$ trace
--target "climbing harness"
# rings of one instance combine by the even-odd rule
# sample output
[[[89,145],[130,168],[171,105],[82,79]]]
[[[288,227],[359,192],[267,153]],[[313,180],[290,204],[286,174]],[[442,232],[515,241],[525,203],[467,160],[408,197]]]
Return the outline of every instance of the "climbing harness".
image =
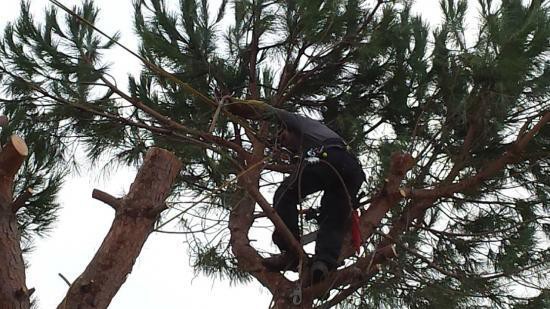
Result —
[[[305,152],[302,162],[298,167],[298,172],[297,179],[298,183],[299,209],[300,237],[302,244],[307,244],[315,239],[318,231],[313,232],[306,235],[303,234],[303,225],[304,216],[307,221],[317,219],[319,215],[319,210],[309,208],[306,212],[302,208],[302,195],[300,191],[301,175],[305,166],[317,164],[325,164],[332,169],[342,184],[346,193],[351,212],[351,225],[352,243],[355,250],[358,254],[362,242],[360,232],[359,223],[359,215],[354,206],[358,205],[357,201],[349,193],[345,182],[340,174],[332,164],[327,161],[328,155],[327,149],[336,148],[349,150],[347,146],[339,140],[339,142],[327,144],[317,147],[311,148]],[[292,291],[290,295],[293,304],[297,306],[302,303],[303,291],[303,265],[305,261],[301,260],[299,266],[299,278],[296,282],[296,286]],[[304,243],[305,238],[312,239]]]
[[[348,191],[345,183],[340,174],[332,164],[326,160],[328,156],[327,150],[331,148],[339,148],[348,151],[349,147],[341,141],[337,140],[330,140],[323,145],[309,149],[306,153],[307,157],[304,158],[304,162],[308,165],[323,163],[330,167],[337,176],[345,189],[351,211],[351,226],[352,244],[356,253],[359,253],[362,240],[359,225],[360,227],[359,214],[355,206],[358,206],[358,202],[352,199]],[[306,215],[306,221],[308,218],[314,219],[318,219],[319,214],[313,211],[309,210],[305,213],[301,208],[299,212]],[[310,241],[306,242],[302,241],[302,244],[306,244],[316,239],[317,233],[315,233]],[[303,169],[299,171],[302,172]]]

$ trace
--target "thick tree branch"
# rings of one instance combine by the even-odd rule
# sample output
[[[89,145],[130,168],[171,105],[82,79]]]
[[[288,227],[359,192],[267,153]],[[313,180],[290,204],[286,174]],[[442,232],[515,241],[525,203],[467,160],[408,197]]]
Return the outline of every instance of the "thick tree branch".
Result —
[[[317,308],[331,308],[344,300],[353,294],[377,273],[382,270],[382,264],[397,256],[396,250],[394,246],[388,246],[376,253],[370,255],[366,258],[362,258],[363,265],[368,260],[367,268],[359,263],[349,268],[345,269],[331,279],[333,286],[349,286],[337,294],[331,299]],[[322,295],[322,291],[327,287],[321,286],[322,287],[315,286],[309,292],[315,295]],[[362,266],[364,268],[359,268],[358,266]]]
[[[476,175],[453,184],[441,186],[431,189],[420,189],[416,190],[411,188],[404,188],[403,190],[408,198],[419,199],[429,199],[452,196],[453,194],[478,186],[485,180],[490,178],[504,169],[506,165],[520,161],[528,143],[532,140],[541,129],[545,125],[550,121],[550,111],[546,111],[532,129],[519,136],[509,149],[506,151],[498,158],[488,165],[477,174]]]
[[[355,287],[347,292],[352,293],[370,279],[374,275],[381,270],[381,265],[397,256],[397,252],[394,245],[390,245],[385,247],[380,248],[364,257],[359,258],[356,263],[344,269],[331,273],[327,279],[316,285],[310,287],[305,290],[306,297],[317,298],[323,296],[330,289],[334,289],[335,287],[351,285],[349,286]]]
[[[28,154],[28,149],[25,142],[18,136],[12,135],[5,146],[0,151],[0,266],[0,304],[0,308],[17,308],[26,309],[30,307],[30,295],[32,292],[27,289],[25,275],[25,266],[20,245],[20,235],[16,217],[13,207],[13,186],[14,178]]]
[[[147,153],[142,166],[130,188],[129,193],[121,200],[112,225],[101,246],[87,268],[73,283],[58,308],[107,308],[112,299],[131,271],[134,263],[161,212],[166,208],[165,201],[181,167],[180,163],[174,154],[162,149],[152,148]]]
[[[232,251],[236,258],[240,269],[250,273],[274,295],[280,294],[283,291],[290,291],[292,283],[281,274],[276,272],[270,272],[265,270],[261,263],[262,258],[255,249],[250,244],[250,240],[247,235],[254,220],[253,215],[256,201],[248,194],[243,190],[235,192],[235,195],[241,197],[234,206],[230,214],[229,226],[230,232],[230,242]],[[244,186],[249,180],[241,180],[240,184]]]
[[[248,272],[252,275],[263,285],[270,290],[273,295],[281,295],[281,297],[290,299],[289,295],[293,286],[291,281],[287,280],[281,273],[267,271],[262,264],[262,258],[255,249],[250,244],[250,240],[248,236],[249,231],[254,221],[254,211],[256,203],[260,200],[262,205],[272,212],[274,212],[257,189],[257,185],[259,180],[263,161],[258,161],[257,163],[251,164],[249,168],[238,176],[238,184],[241,189],[234,193],[237,201],[230,213],[229,224],[231,249],[237,260],[240,269]],[[282,220],[277,216],[279,222]]]
[[[412,192],[412,196],[415,200],[411,207],[392,224],[392,228],[389,233],[377,246],[377,251],[368,255],[364,258],[361,258],[352,266],[337,272],[337,277],[334,278],[333,286],[349,285],[351,286],[338,294],[329,304],[337,304],[349,296],[365,283],[377,270],[371,266],[384,262],[392,258],[390,255],[377,256],[377,252],[395,244],[400,234],[415,220],[424,216],[426,210],[442,195],[434,194],[425,194],[424,192],[434,193],[437,189],[421,191],[418,195],[416,191]],[[447,185],[439,189],[439,193],[443,192],[447,194],[459,192],[466,188],[470,188],[476,185],[500,171],[507,164],[521,160],[523,152],[527,145],[536,135],[550,120],[550,112],[545,112],[538,122],[534,125],[532,129],[519,135],[516,141],[511,148],[489,166],[471,179],[467,179],[455,184]],[[447,275],[455,275],[437,266],[422,256],[420,256],[414,252],[408,252],[426,262],[429,266]],[[401,193],[411,198],[411,190],[401,188]],[[309,292],[314,294],[319,292],[319,286]],[[357,269],[361,269],[358,273]]]
[[[360,219],[361,238],[365,241],[370,238],[388,211],[402,199],[403,197],[399,190],[400,185],[407,171],[412,168],[415,162],[414,158],[408,154],[394,153],[392,156],[389,175],[385,180],[383,188],[372,198],[372,202],[367,210],[362,212]],[[339,259],[342,260],[354,254],[354,250],[350,244],[349,237],[347,237],[345,244],[347,244],[343,249]]]
[[[293,252],[302,258],[306,256],[300,243],[293,235],[282,220],[269,203],[257,189],[256,186],[247,186],[247,191],[250,195],[258,204],[262,209],[264,213],[273,223],[276,229],[290,246]]]

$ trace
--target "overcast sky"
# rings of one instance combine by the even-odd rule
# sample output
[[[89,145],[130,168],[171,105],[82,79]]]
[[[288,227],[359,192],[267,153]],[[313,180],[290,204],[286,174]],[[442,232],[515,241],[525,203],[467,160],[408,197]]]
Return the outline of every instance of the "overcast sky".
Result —
[[[136,173],[125,168],[111,174],[108,179],[98,178],[96,173],[74,175],[67,180],[60,194],[59,201],[62,207],[59,213],[59,219],[50,235],[44,239],[37,239],[34,251],[28,256],[30,265],[27,274],[28,287],[34,287],[39,300],[39,308],[55,308],[63,298],[68,287],[58,276],[60,272],[72,282],[84,269],[100,245],[111,224],[114,214],[111,208],[91,198],[91,192],[95,187],[116,196],[124,195]],[[231,286],[226,282],[195,275],[189,265],[189,255],[182,243],[181,235],[152,234],[147,241],[129,277],[114,299],[109,308],[122,309],[161,308],[165,309],[180,308],[267,308],[270,301],[270,294],[257,283],[247,285]],[[121,32],[121,42],[135,51],[137,43],[132,30],[132,15],[131,0],[95,0],[100,9],[98,26],[108,33]],[[139,73],[140,64],[135,59],[119,48],[116,48],[105,57],[114,64],[112,73],[120,84],[126,82],[127,73]],[[418,0],[414,11],[421,13],[433,27],[440,21],[438,0]],[[2,30],[7,22],[15,20],[19,13],[19,0],[2,0],[2,7],[0,11],[0,26]],[[41,21],[44,8],[48,4],[48,0],[31,0],[31,9],[37,21]],[[60,0],[64,4],[70,6],[81,1]]]

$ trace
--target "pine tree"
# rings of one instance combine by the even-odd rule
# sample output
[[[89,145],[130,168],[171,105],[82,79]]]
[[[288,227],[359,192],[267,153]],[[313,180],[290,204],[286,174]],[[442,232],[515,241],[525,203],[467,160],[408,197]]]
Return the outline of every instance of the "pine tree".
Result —
[[[212,17],[208,1],[182,0],[177,5],[163,0],[134,1],[136,31],[143,68],[139,76],[129,77],[128,89],[120,89],[110,76],[102,51],[114,48],[117,35],[110,41],[91,27],[99,14],[90,0],[72,9],[81,19],[52,7],[41,25],[31,18],[27,3],[22,3],[22,14],[14,24],[6,26],[0,47],[2,81],[6,97],[0,110],[13,120],[4,134],[17,131],[26,137],[35,154],[19,177],[18,190],[39,186],[44,191],[22,211],[19,222],[51,222],[52,198],[62,178],[61,168],[71,163],[75,143],[84,147],[90,162],[110,161],[137,166],[148,148],[155,146],[171,150],[185,163],[172,197],[177,202],[156,225],[161,233],[175,220],[185,234],[197,272],[242,282],[254,278],[273,293],[275,308],[292,308],[292,296],[301,282],[265,270],[261,264],[267,240],[252,242],[248,235],[274,216],[263,193],[273,187],[281,174],[295,167],[272,157],[274,128],[267,122],[243,120],[225,111],[221,99],[225,94],[241,100],[260,100],[282,109],[317,116],[346,139],[353,151],[362,159],[368,178],[364,187],[369,199],[361,213],[361,230],[364,242],[359,255],[346,243],[342,254],[343,266],[324,283],[301,290],[302,305],[313,307],[462,308],[470,307],[537,308],[548,304],[550,161],[550,57],[550,18],[548,1],[480,0],[478,33],[472,42],[466,39],[465,23],[468,0],[441,0],[444,22],[433,32],[421,18],[411,13],[411,1],[355,1],[307,0],[285,1],[245,0],[223,1]],[[315,204],[315,198],[303,202],[304,209]],[[316,228],[307,222],[303,232]],[[529,294],[513,292],[528,288]]]

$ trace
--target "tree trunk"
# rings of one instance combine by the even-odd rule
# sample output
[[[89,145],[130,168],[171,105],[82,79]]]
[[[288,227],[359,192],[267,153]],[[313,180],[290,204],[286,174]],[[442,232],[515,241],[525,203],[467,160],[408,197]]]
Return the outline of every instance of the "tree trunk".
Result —
[[[107,308],[114,296],[125,281],[133,266],[147,238],[152,231],[155,223],[166,206],[164,201],[168,195],[181,166],[174,154],[162,149],[152,148],[146,155],[144,162],[131,186],[128,194],[120,200],[113,198],[108,200],[103,193],[101,200],[108,203],[117,211],[111,227],[101,246],[85,270],[70,287],[64,299],[58,307],[63,309],[88,308]]]
[[[0,308],[30,308],[29,294],[30,294],[26,287],[25,268],[20,245],[20,235],[15,214],[16,210],[13,206],[13,185],[14,177],[28,154],[28,150],[24,141],[17,136],[12,135],[8,142],[0,152]]]

